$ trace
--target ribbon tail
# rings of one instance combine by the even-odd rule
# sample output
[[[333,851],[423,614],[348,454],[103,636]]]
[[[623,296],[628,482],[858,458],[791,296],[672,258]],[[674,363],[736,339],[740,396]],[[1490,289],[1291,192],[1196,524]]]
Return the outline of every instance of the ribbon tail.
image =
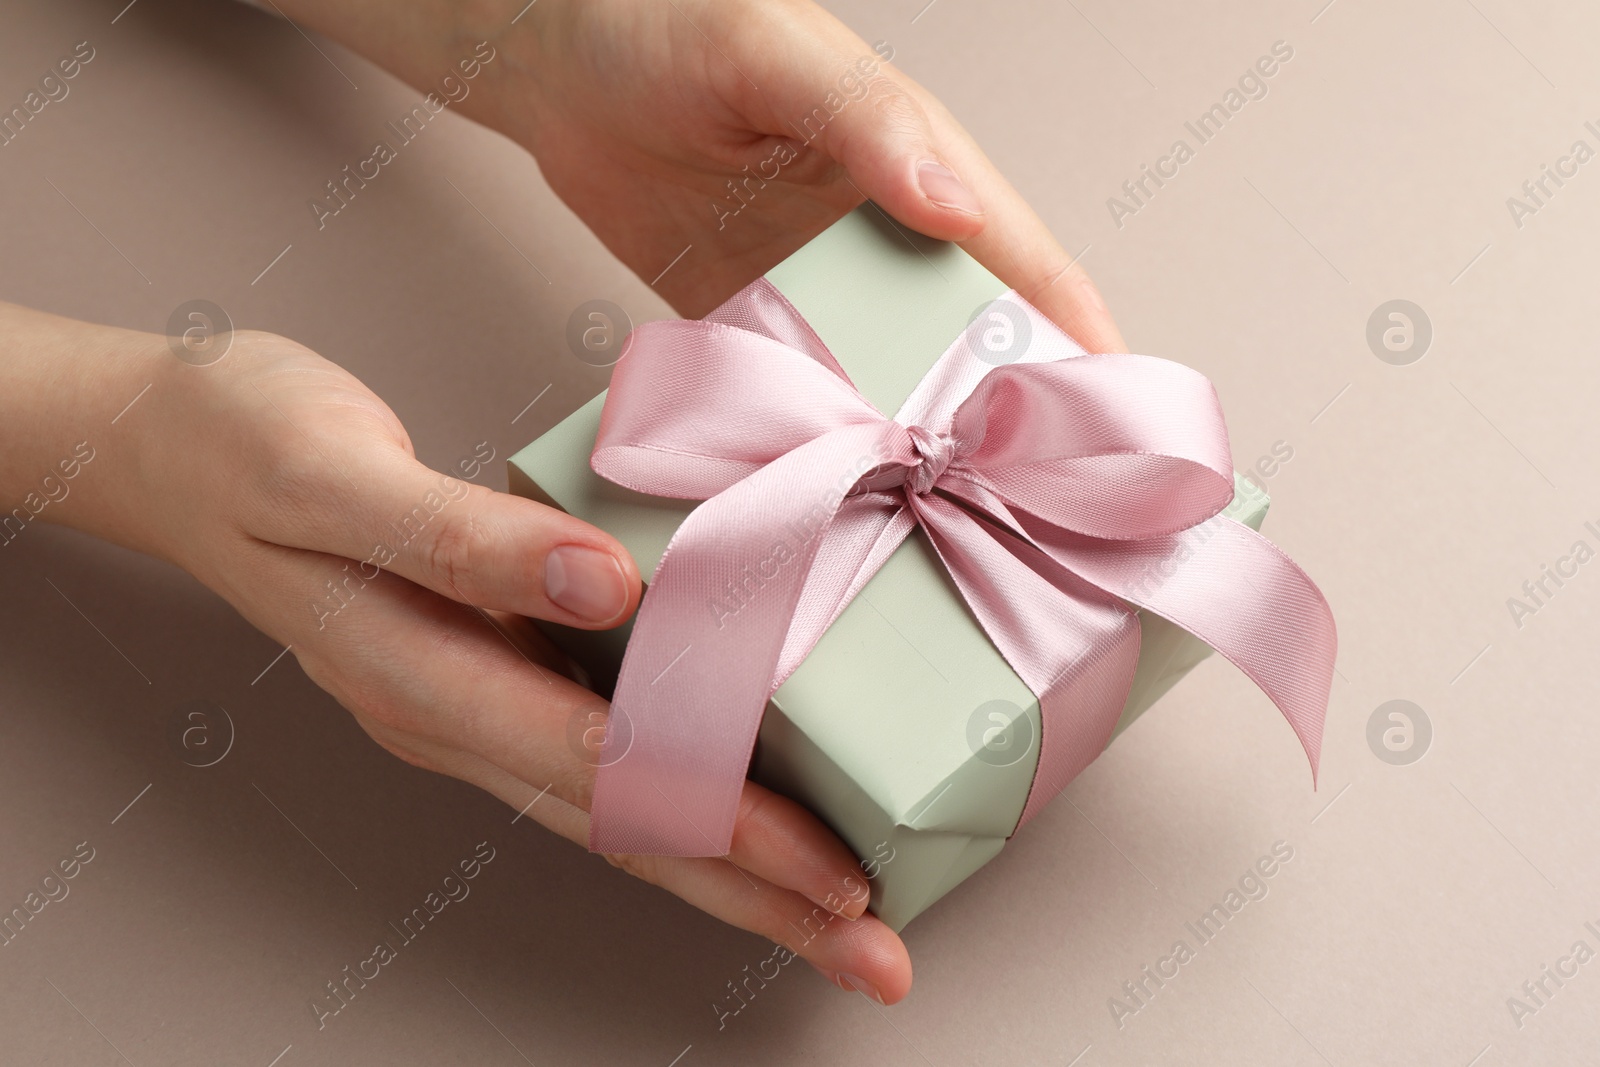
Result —
[[[714,857],[728,852],[752,751],[783,646],[823,537],[785,536],[783,532],[822,517],[826,528],[862,472],[884,461],[891,423],[842,426],[795,449],[702,504],[680,525],[653,577],[638,614],[615,691],[591,808],[590,849],[597,852]]]
[[[989,530],[966,510],[936,495],[910,498],[935,547],[980,624],[1011,667],[1039,700],[1041,721],[1039,757],[1034,780],[1016,827],[1023,825],[1104,750],[1127,699],[1139,655],[1140,630],[1135,616],[1114,598],[1062,571],[1044,554],[1007,534]]]
[[[826,631],[917,525],[899,494],[873,493],[848,497],[825,533],[812,569],[798,603],[773,682],[774,691],[799,667]]]
[[[1029,536],[1058,563],[1105,591],[1167,619],[1194,634],[1240,668],[1278,706],[1305,750],[1316,781],[1325,716],[1337,650],[1337,634],[1331,609],[1313,581],[1270,540],[1244,525],[1219,515],[1175,535],[1140,541],[1108,542],[1074,535],[1025,516],[1019,516]]]

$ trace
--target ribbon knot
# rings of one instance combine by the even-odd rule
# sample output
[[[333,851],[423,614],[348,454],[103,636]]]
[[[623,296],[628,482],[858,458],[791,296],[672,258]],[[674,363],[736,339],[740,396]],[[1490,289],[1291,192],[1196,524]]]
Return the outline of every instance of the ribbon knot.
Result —
[[[701,321],[649,322],[635,330],[612,379],[591,464],[603,478],[641,493],[701,501],[672,536],[639,609],[615,689],[606,745],[627,753],[599,768],[591,810],[591,849],[611,853],[713,856],[727,853],[765,703],[906,537],[920,526],[979,624],[1038,702],[1042,726],[1034,780],[1017,825],[1025,822],[1104,749],[1127,699],[1139,655],[1140,625],[1130,607],[1168,618],[1238,665],[1284,712],[1315,772],[1337,644],[1331,612],[1312,581],[1268,539],[1219,513],[1235,494],[1232,464],[1219,402],[1209,380],[1187,367],[1147,356],[1088,353],[1013,291],[999,299],[1030,325],[1030,343],[1015,361],[998,367],[976,357],[984,314],[955,340],[891,419],[866,400],[797,310],[762,278]],[[926,729],[964,735],[963,721],[930,720]]]
[[[918,495],[927,495],[950,465],[954,450],[953,442],[948,434],[935,434],[921,426],[913,425],[906,428],[917,461],[906,470],[905,485],[909,492]]]

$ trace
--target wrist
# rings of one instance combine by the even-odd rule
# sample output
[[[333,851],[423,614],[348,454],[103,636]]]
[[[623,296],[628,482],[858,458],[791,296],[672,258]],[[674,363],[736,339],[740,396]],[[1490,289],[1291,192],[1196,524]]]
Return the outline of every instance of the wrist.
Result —
[[[103,526],[107,491],[117,480],[105,474],[129,448],[131,414],[172,358],[162,337],[67,319],[13,305],[0,304],[0,426],[5,426],[0,458],[0,546],[9,545],[38,521],[97,531]]]
[[[540,70],[544,63],[541,44],[542,27],[565,14],[559,0],[423,0],[398,6],[387,0],[274,0],[277,9],[304,29],[318,32],[366,58],[421,93],[532,150]]]
[[[456,87],[479,76],[468,72],[483,57],[476,51],[485,41],[498,53],[502,37],[517,37],[529,30],[537,7],[549,5],[554,0],[541,0],[524,11],[525,0],[417,0],[400,6],[384,0],[275,0],[274,7],[298,26],[323,35],[354,51],[420,92],[433,93],[474,119],[499,128],[495,118],[500,109],[480,98],[494,93],[462,92]],[[446,78],[454,79],[453,85],[443,85]],[[498,59],[485,65],[493,70]]]

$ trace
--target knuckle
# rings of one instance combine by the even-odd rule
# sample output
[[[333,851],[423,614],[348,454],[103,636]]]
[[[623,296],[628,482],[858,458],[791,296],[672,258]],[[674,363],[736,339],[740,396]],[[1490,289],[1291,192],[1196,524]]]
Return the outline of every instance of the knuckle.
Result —
[[[1068,291],[1074,286],[1090,280],[1088,274],[1082,265],[1063,251],[1027,273],[1017,291],[1027,301],[1034,304],[1048,293],[1055,290]]]
[[[462,777],[447,758],[442,759],[429,752],[450,754],[452,731],[431,703],[389,682],[380,662],[344,656],[333,659],[301,655],[302,668],[311,680],[341,704],[365,733],[385,751],[409,765],[434,773]]]
[[[350,649],[335,664],[303,659],[302,664],[307,676],[354,716],[361,725],[379,744],[408,762],[416,763],[411,757],[391,746],[403,745],[402,738],[428,739],[436,730],[430,727],[435,716],[422,710],[421,705],[406,692],[385,681],[386,673],[380,664],[366,661],[358,650]]]
[[[365,715],[354,716],[366,733],[385,751],[411,766],[435,773],[447,773],[440,765],[426,756],[417,748],[407,742],[403,734],[398,733],[375,719]]]
[[[1031,274],[1016,290],[1024,300],[1045,312],[1063,326],[1080,344],[1085,342],[1084,330],[1093,326],[1104,314],[1104,304],[1092,279],[1080,264],[1068,261]]]
[[[823,138],[829,147],[829,154],[844,163],[860,152],[870,152],[873,146],[887,140],[892,143],[926,141],[929,136],[929,121],[923,106],[903,87],[887,76],[873,79],[870,93],[858,103],[849,105],[851,121],[830,121],[824,128]]]
[[[926,131],[928,124],[927,116],[921,105],[904,89],[889,79],[878,79],[872,93],[863,102],[869,111],[876,128],[893,132],[920,135]]]
[[[369,735],[374,737],[378,744],[392,755],[411,766],[431,772],[440,773],[440,768],[430,760],[406,746],[392,739],[381,737],[369,731]]]
[[[418,733],[418,718],[404,702],[381,691],[367,686],[340,686],[331,690],[335,698],[360,720],[369,721],[387,736]]]
[[[388,736],[403,734],[421,734],[423,723],[415,713],[401,700],[379,695],[369,690],[360,693],[351,698],[342,698],[340,702],[355,713],[360,719],[369,720]]]
[[[470,594],[474,587],[474,568],[488,553],[488,535],[483,525],[471,511],[461,512],[444,512],[434,517],[432,524],[434,528],[426,548],[426,568],[436,579],[454,591]]]

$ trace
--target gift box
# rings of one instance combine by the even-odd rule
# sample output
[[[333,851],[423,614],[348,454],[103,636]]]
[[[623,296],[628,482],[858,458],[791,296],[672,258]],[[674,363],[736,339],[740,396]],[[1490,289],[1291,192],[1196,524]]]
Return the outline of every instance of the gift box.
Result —
[[[1039,761],[1040,703],[987,637],[921,528],[899,545],[771,697],[761,724],[749,776],[811,809],[872,867],[871,910],[897,931],[997,854],[1018,824]],[[906,232],[869,203],[849,214],[767,274],[767,280],[801,313],[865,397],[885,413],[897,410],[939,356],[1007,287],[956,246]],[[510,490],[567,512],[609,532],[629,549],[643,575],[652,575],[680,524],[698,503],[637,493],[599,477],[590,466],[605,397],[603,393],[509,459]],[[1120,733],[1211,651],[1202,641],[1165,619],[1146,611],[1138,616],[1142,642],[1131,690],[1112,736]],[[595,690],[609,699],[633,626],[595,632],[540,623],[552,640],[586,671]],[[1235,474],[1235,497],[1223,514],[1258,530],[1269,504],[1266,493]],[[996,363],[1016,339],[998,322]]]

